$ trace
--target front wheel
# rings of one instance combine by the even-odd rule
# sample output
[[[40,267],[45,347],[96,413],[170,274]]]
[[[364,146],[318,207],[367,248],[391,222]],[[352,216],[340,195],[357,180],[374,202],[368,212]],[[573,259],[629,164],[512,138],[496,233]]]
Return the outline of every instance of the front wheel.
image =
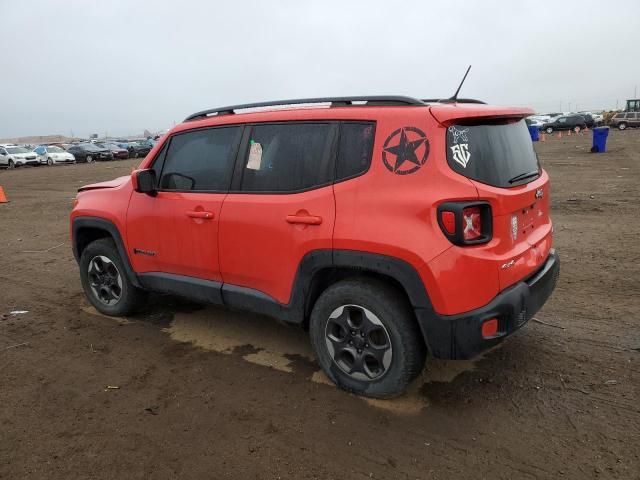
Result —
[[[144,303],[145,293],[132,284],[126,274],[125,268],[113,240],[104,237],[91,243],[83,251],[80,260],[80,273],[82,286],[88,300],[101,313],[113,316],[123,316],[134,312]]]
[[[8,169],[13,169],[15,168],[15,164],[13,160],[9,160],[8,163]]]
[[[546,131],[547,134],[549,134],[553,133],[553,128],[551,127],[547,127],[545,131]]]
[[[623,122],[618,125],[619,130],[625,130],[627,128],[627,124]]]
[[[93,157],[91,155],[87,155],[86,158],[86,162],[88,163],[92,163],[93,161]]]
[[[52,158],[47,158],[47,165],[49,166],[53,166],[54,163]]]
[[[338,282],[323,292],[314,306],[310,321],[310,334],[313,347],[320,365],[329,378],[341,388],[365,396],[377,398],[391,398],[402,394],[410,383],[422,370],[425,360],[425,348],[418,326],[411,308],[401,292],[380,281],[366,278],[357,278]]]

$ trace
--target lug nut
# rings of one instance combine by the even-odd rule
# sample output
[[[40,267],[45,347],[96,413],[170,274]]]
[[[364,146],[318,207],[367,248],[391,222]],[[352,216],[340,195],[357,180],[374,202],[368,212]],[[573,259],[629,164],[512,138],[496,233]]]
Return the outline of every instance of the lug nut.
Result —
[[[365,345],[366,348],[369,348],[369,344],[367,342]]]
[[[363,352],[361,351],[363,350],[359,349],[357,351],[359,354]]]
[[[361,334],[361,337],[363,337],[365,336],[364,332],[361,332],[360,336]]]
[[[356,332],[353,330],[351,330],[351,335],[354,336],[355,336]]]
[[[353,341],[349,341],[349,343],[348,341],[349,345],[353,345]]]

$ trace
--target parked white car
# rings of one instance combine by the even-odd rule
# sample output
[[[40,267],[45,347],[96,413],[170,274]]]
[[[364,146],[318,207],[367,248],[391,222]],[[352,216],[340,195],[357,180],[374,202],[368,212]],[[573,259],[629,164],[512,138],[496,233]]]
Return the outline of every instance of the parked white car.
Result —
[[[34,153],[37,155],[38,163],[50,165],[59,164],[74,164],[76,161],[74,155],[66,151],[62,148],[58,146],[52,145],[47,146],[41,145],[34,149]]]
[[[30,151],[26,148],[11,144],[0,144],[0,166],[12,169],[19,166],[30,165],[38,165],[37,157],[35,153]]]

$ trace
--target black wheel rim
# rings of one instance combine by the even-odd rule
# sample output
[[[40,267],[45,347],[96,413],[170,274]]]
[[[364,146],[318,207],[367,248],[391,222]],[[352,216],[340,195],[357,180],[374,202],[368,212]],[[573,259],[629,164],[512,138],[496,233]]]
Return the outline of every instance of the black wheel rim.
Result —
[[[88,266],[88,279],[91,290],[96,299],[105,305],[110,306],[115,304],[120,300],[122,293],[122,278],[115,264],[108,258],[104,256],[96,256],[91,259]]]
[[[377,380],[384,376],[390,367],[392,359],[392,347],[388,331],[378,317],[371,311],[363,307],[349,304],[339,307],[330,314],[325,330],[325,340],[328,352],[334,362],[345,374],[357,380],[368,381]]]

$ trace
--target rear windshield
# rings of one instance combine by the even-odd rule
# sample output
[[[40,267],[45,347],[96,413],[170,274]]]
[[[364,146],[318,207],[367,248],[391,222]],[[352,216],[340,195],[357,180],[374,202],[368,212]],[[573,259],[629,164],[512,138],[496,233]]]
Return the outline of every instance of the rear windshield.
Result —
[[[490,185],[498,187],[510,187],[530,182],[539,176],[539,164],[525,120],[513,122],[503,122],[475,125],[465,125],[461,124],[450,126],[447,131],[447,160],[450,167],[456,172],[468,178]]]

